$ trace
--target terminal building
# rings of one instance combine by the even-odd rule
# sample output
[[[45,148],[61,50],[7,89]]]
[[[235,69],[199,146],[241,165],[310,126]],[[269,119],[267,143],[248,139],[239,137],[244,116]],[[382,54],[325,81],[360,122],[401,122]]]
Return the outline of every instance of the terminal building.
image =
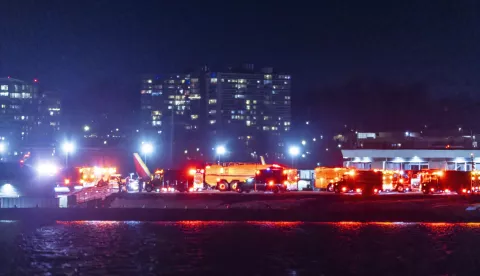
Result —
[[[431,169],[457,170],[468,171],[480,168],[480,150],[477,145],[476,136],[472,133],[464,134],[461,129],[455,133],[444,134],[407,132],[401,133],[382,132],[378,133],[357,133],[348,137],[344,137],[345,144],[342,149],[343,163],[344,167],[354,167],[360,169],[414,170]]]

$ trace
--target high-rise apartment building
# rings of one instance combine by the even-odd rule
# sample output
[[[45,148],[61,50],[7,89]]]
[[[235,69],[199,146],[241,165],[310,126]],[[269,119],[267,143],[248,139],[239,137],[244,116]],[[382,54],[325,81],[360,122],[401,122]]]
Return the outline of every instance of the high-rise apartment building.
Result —
[[[61,102],[60,95],[57,93],[49,91],[41,94],[38,99],[38,113],[36,119],[34,130],[35,135],[34,139],[30,139],[37,143],[45,144],[46,143],[54,143],[58,137],[57,136],[60,130],[61,120]]]
[[[228,72],[222,72],[210,73],[206,79],[208,110],[208,118],[209,128],[214,134],[219,143],[228,143],[231,148],[236,150],[238,158],[245,159],[251,156],[264,155],[273,160],[283,159],[286,133],[290,131],[291,117],[291,75],[274,73],[272,68],[265,68],[258,72],[253,71],[253,65],[249,65],[237,70],[232,70]]]
[[[6,140],[11,144],[19,144],[27,140],[36,122],[38,114],[38,105],[37,101],[38,95],[38,90],[35,84],[30,84],[21,80],[8,77],[6,78],[0,78],[0,139]]]
[[[141,100],[143,130],[149,130],[150,135],[157,135],[162,142],[164,153],[174,165],[183,159],[215,159],[215,146],[224,145],[228,152],[224,160],[239,161],[258,160],[258,156],[263,155],[273,161],[283,159],[285,154],[285,138],[290,129],[291,119],[291,75],[274,73],[273,68],[265,68],[258,72],[253,71],[253,64],[239,69],[217,72],[205,71],[194,73],[157,76],[146,76],[142,81]]]
[[[204,98],[201,94],[201,84],[203,80],[202,76],[198,74],[171,74],[160,76],[147,76],[143,78],[141,94],[143,130],[147,133],[149,137],[158,137],[159,144],[164,161],[168,165],[177,164],[186,158],[201,157],[200,146],[202,143],[202,136],[203,122],[205,117]]]

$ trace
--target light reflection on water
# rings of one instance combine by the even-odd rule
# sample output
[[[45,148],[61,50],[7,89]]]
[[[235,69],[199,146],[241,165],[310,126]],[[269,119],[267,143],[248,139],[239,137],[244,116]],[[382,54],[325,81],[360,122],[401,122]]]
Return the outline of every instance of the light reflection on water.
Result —
[[[197,221],[163,222],[113,221],[58,221],[49,225],[32,225],[17,221],[0,222],[0,275],[73,274],[132,275],[167,274],[207,274],[260,275],[264,274],[287,275],[294,271],[299,274],[356,275],[406,275],[457,274],[478,275],[475,263],[480,263],[480,256],[475,253],[480,247],[480,223],[453,223],[349,222],[321,223],[251,221],[245,222]],[[343,260],[342,265],[338,265],[338,260]]]

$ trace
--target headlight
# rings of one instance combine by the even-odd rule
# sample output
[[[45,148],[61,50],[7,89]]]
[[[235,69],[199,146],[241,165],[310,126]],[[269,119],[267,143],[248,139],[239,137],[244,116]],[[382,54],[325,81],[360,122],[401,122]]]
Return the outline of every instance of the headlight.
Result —
[[[40,175],[44,176],[44,175],[48,176],[52,176],[57,174],[58,170],[57,166],[53,164],[45,163],[47,164],[42,164],[37,167],[37,171]]]

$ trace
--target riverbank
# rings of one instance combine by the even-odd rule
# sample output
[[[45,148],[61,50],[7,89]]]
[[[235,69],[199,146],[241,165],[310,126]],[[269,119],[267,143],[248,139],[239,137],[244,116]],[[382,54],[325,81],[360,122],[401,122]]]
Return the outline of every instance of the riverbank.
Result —
[[[230,196],[218,197],[190,195],[157,197],[150,195],[145,197],[137,195],[129,197],[113,197],[103,202],[92,203],[87,206],[72,208],[22,208],[0,209],[0,220],[49,220],[64,221],[87,220],[122,221],[276,221],[334,222],[343,221],[372,222],[380,221],[425,222],[480,222],[480,212],[477,208],[477,199],[454,196],[421,197],[417,196],[367,198],[347,196],[308,196],[299,198],[290,196],[279,197],[273,196],[246,197]]]

